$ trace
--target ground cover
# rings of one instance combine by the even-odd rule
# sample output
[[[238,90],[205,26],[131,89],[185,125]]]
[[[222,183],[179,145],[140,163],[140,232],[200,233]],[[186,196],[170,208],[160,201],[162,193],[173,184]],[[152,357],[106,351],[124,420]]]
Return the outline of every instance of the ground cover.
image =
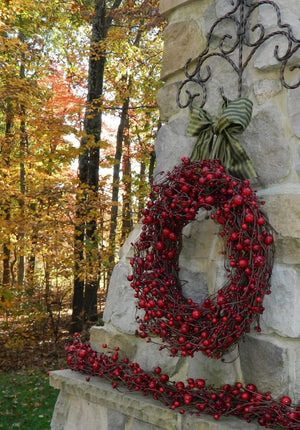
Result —
[[[72,341],[68,333],[68,319],[61,322],[59,335],[55,340],[49,329],[39,330],[35,327],[25,326],[16,319],[5,323],[0,317],[0,430],[10,430],[14,429],[29,430],[49,430],[52,415],[58,391],[49,386],[47,371],[56,370],[65,367],[66,362],[64,346]]]
[[[33,370],[1,372],[0,375],[0,429],[7,430],[13,429],[30,430],[48,430],[50,427],[50,423],[54,407],[58,392],[53,388],[49,386],[47,373],[38,369]]]

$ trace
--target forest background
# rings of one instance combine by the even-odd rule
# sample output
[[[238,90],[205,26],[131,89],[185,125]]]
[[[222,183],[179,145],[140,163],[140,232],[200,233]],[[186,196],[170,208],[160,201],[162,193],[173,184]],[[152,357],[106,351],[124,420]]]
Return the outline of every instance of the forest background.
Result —
[[[165,24],[158,11],[158,0],[80,0],[70,1],[0,0],[0,370],[15,369],[57,361],[63,352],[63,345],[69,335],[77,331],[86,332],[91,324],[100,324],[111,272],[117,261],[119,248],[136,222],[147,198],[155,161],[154,140],[160,124],[155,98],[160,85],[159,76],[162,52],[162,30]]]

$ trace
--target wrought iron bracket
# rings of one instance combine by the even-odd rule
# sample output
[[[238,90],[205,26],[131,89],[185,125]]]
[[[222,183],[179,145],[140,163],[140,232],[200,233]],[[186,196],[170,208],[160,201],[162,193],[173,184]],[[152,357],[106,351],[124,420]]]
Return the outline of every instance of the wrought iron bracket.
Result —
[[[293,84],[287,82],[286,74],[287,68],[290,72],[300,68],[295,59],[295,54],[300,48],[300,40],[294,34],[291,25],[283,23],[281,11],[278,5],[273,0],[228,0],[233,7],[229,12],[214,22],[208,33],[206,47],[197,58],[196,61],[188,60],[184,70],[186,79],[182,81],[178,91],[177,100],[179,108],[192,108],[196,98],[198,105],[202,107],[206,104],[208,94],[207,87],[213,73],[208,61],[215,57],[220,57],[228,63],[237,77],[237,96],[241,98],[244,72],[251,60],[262,45],[273,39],[276,43],[273,54],[280,67],[280,80],[283,86],[288,89],[294,89],[300,86],[300,80]],[[270,8],[275,12],[276,30],[271,32],[261,23],[253,23],[257,12],[260,7]],[[218,47],[213,49],[211,45],[216,33],[224,23],[233,27],[233,34],[226,33],[219,38]],[[222,86],[220,90],[221,96],[226,97]]]

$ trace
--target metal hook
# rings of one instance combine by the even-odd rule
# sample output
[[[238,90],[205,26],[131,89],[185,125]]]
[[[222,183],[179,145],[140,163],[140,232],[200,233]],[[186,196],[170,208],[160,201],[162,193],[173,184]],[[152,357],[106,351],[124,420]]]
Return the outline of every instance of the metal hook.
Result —
[[[224,88],[222,85],[219,89],[220,94],[223,100],[226,101],[227,99],[225,95]]]

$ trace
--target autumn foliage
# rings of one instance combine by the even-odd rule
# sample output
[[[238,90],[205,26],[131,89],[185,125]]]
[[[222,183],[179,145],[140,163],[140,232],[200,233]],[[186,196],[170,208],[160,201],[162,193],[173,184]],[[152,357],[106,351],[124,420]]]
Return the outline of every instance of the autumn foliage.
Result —
[[[56,341],[70,328],[75,272],[84,287],[91,273],[95,274],[96,301],[96,318],[101,319],[109,277],[121,244],[137,219],[147,195],[154,138],[158,127],[158,115],[155,98],[159,84],[159,70],[161,58],[161,29],[164,24],[158,13],[157,0],[131,1],[40,1],[0,0],[0,260],[0,344],[10,357],[32,342]],[[102,93],[89,104],[88,91],[89,62],[105,58]],[[97,186],[83,180],[78,171],[84,151],[99,153]],[[96,8],[102,6],[107,27],[101,42],[91,43]],[[96,112],[101,112],[99,138],[93,140],[86,129],[87,116]],[[79,228],[83,230],[80,256],[77,251]],[[89,325],[89,315],[81,315],[83,328]],[[89,229],[93,222],[93,236],[89,237]],[[117,198],[113,199],[113,189],[117,189]],[[113,170],[118,180],[113,183]]]

